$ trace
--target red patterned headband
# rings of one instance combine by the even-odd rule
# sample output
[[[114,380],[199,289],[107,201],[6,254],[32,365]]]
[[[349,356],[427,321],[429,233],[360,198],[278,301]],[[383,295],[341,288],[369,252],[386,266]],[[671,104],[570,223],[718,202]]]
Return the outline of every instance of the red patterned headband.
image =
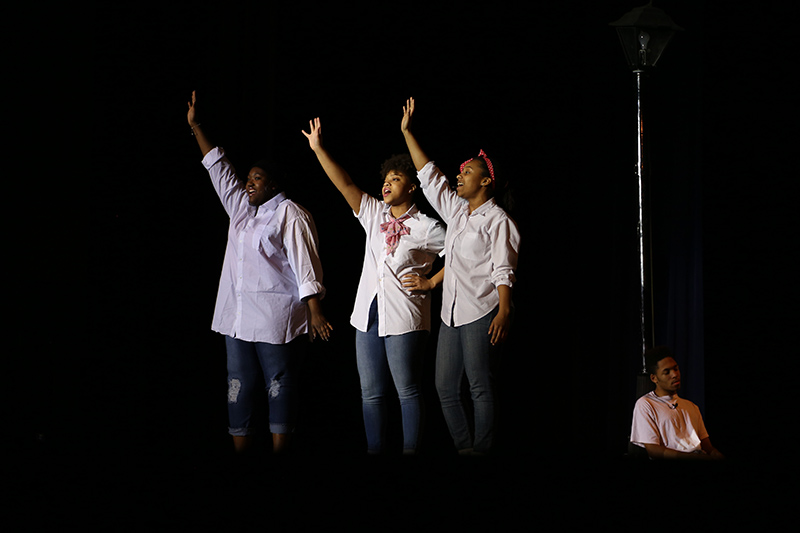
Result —
[[[492,187],[496,186],[495,185],[495,178],[493,168],[491,161],[483,150],[481,149],[479,154],[477,157],[483,158],[489,171],[492,182]],[[460,168],[460,172],[463,172],[464,167],[470,162],[476,158],[472,158],[461,164]]]

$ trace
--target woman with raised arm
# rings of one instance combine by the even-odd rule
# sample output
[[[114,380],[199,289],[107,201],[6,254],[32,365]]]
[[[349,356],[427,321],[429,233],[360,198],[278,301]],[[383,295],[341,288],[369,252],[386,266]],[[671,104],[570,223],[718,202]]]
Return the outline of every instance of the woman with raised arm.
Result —
[[[230,220],[227,245],[212,325],[213,330],[225,335],[227,352],[229,432],[237,452],[250,451],[256,431],[251,422],[259,388],[265,385],[268,393],[269,423],[274,453],[286,451],[297,418],[297,380],[308,337],[328,340],[331,328],[321,311],[320,300],[324,295],[315,224],[309,213],[286,197],[281,188],[279,172],[274,163],[264,159],[252,165],[245,179],[238,177],[222,148],[212,145],[198,120],[196,95],[193,91],[187,116],[189,124],[203,154],[202,162]]]
[[[425,196],[447,225],[441,319],[436,362],[436,386],[445,419],[457,450],[462,454],[486,454],[493,447],[495,428],[495,391],[494,374],[500,345],[508,336],[512,315],[511,289],[515,279],[520,237],[516,224],[496,202],[495,197],[501,186],[497,183],[492,163],[484,152],[462,164],[454,191],[445,176],[423,151],[410,129],[415,100],[409,99],[405,107],[401,128],[414,163]],[[461,380],[465,373],[469,382],[474,412],[474,432],[470,432],[461,394]]]
[[[417,185],[414,181],[415,170],[409,156],[394,156],[383,163],[381,174],[383,180],[381,201],[362,191],[322,145],[321,124],[319,118],[310,121],[310,133],[303,132],[327,175],[345,199],[366,232],[365,254],[351,322],[356,330],[356,354],[362,392],[362,405],[368,453],[375,454],[386,451],[387,397],[394,382],[401,408],[404,454],[414,454],[419,447],[423,414],[422,392],[419,368],[426,338],[430,328],[430,290],[441,280],[441,276],[426,277],[444,244],[445,232],[438,221],[420,212],[413,201]]]

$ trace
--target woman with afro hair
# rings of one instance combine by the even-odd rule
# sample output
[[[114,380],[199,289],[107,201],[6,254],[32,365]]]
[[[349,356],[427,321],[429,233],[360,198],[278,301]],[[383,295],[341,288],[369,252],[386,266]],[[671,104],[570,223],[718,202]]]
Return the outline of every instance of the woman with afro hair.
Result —
[[[386,434],[388,405],[387,400],[393,383],[399,399],[402,421],[404,454],[414,454],[418,450],[423,422],[423,405],[420,377],[421,358],[431,325],[430,292],[443,278],[440,274],[427,278],[435,260],[444,247],[445,230],[437,220],[422,213],[415,204],[414,197],[418,184],[413,163],[408,155],[394,156],[383,163],[381,174],[383,181],[380,200],[362,191],[323,147],[320,118],[310,121],[310,133],[303,132],[326,174],[344,198],[366,233],[364,260],[351,320],[356,332],[356,354],[362,394],[362,406],[368,453],[377,454],[387,451]]]

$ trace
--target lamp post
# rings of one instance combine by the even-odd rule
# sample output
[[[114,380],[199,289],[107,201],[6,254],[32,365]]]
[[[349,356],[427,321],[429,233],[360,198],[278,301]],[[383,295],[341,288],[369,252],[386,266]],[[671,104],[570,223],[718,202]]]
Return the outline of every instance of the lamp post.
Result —
[[[625,54],[628,65],[635,75],[637,100],[637,157],[636,172],[639,190],[638,231],[640,290],[640,324],[642,359],[642,373],[645,374],[644,351],[654,343],[654,318],[651,276],[652,277],[649,206],[650,202],[649,165],[645,160],[642,102],[642,82],[644,73],[654,67],[676,31],[682,30],[661,10],[652,6],[652,0],[647,5],[635,8],[610,25],[615,27]]]

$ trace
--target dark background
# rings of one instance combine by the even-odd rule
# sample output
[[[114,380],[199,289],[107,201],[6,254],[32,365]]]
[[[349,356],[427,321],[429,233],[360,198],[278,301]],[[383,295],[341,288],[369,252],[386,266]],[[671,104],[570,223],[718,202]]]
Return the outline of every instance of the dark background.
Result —
[[[46,246],[33,245],[33,265],[21,267],[38,279],[33,305],[47,310],[46,327],[32,323],[24,351],[26,398],[10,437],[28,472],[24,493],[57,498],[80,480],[101,479],[116,491],[99,491],[111,500],[158,510],[177,493],[210,495],[220,486],[240,487],[241,479],[227,474],[224,340],[209,330],[228,223],[200,163],[200,152],[185,120],[186,102],[197,89],[205,128],[241,170],[269,151],[290,169],[290,196],[311,211],[318,225],[327,290],[324,310],[336,328],[334,340],[310,347],[295,475],[266,469],[264,488],[276,477],[347,500],[351,485],[385,505],[399,491],[434,505],[416,491],[449,487],[480,496],[489,484],[496,503],[523,510],[544,485],[550,487],[550,503],[599,498],[613,511],[620,499],[640,496],[637,486],[666,478],[690,490],[749,500],[748,489],[768,481],[781,454],[768,446],[783,411],[778,395],[793,352],[788,339],[796,325],[790,260],[797,241],[789,223],[794,178],[789,172],[787,124],[781,34],[790,10],[777,4],[745,6],[665,1],[657,3],[682,28],[645,81],[645,128],[652,173],[656,342],[671,344],[684,371],[684,396],[700,405],[714,443],[731,460],[711,471],[645,466],[625,456],[639,363],[637,317],[635,84],[614,31],[609,25],[638,3],[585,1],[553,4],[494,2],[469,8],[453,3],[320,4],[284,3],[102,4],[88,11],[72,37],[90,40],[70,84],[86,107],[64,102],[78,121],[64,167],[78,179],[76,203],[60,202],[54,216],[36,222],[49,238]],[[498,457],[477,467],[455,462],[432,385],[435,330],[427,353],[427,445],[421,463],[375,474],[361,463],[364,443],[350,314],[363,256],[362,230],[321,170],[300,131],[312,117],[322,117],[326,145],[363,189],[377,191],[380,163],[406,148],[398,126],[407,97],[416,98],[415,131],[429,154],[449,176],[482,147],[513,182],[522,246],[515,298],[517,318],[503,364],[501,435]],[[97,508],[88,502],[84,516],[96,516]]]

